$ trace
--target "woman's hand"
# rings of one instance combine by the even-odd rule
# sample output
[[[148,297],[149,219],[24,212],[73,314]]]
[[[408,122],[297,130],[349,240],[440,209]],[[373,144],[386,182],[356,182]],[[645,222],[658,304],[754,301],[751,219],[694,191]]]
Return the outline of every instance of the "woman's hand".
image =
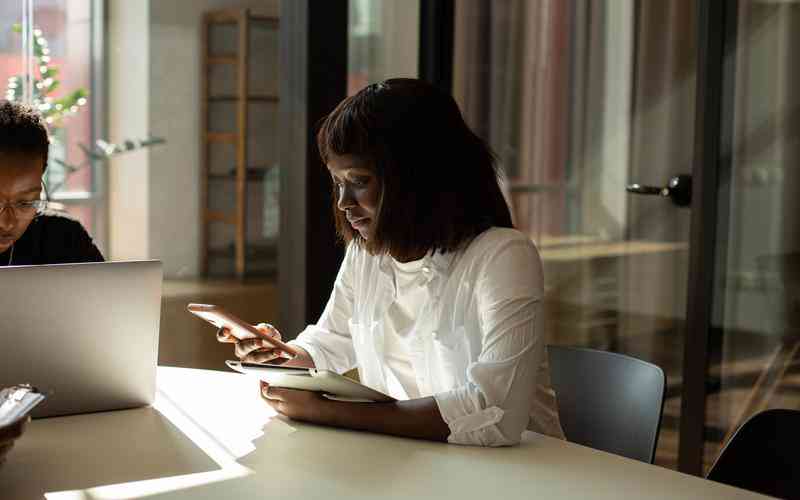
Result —
[[[295,358],[290,354],[274,347],[266,340],[259,338],[240,340],[233,336],[227,328],[221,328],[217,334],[217,341],[224,343],[235,343],[235,355],[244,362],[257,363],[274,363],[289,366],[296,366],[313,368],[315,364],[309,354],[297,345],[292,347],[299,353]],[[264,323],[260,323],[254,327],[271,338],[281,340],[281,333],[271,325]]]
[[[7,455],[12,448],[16,439],[18,439],[23,433],[25,425],[30,419],[30,417],[26,417],[8,426],[0,428],[0,466],[5,460]]]
[[[331,401],[316,392],[272,387],[261,381],[261,395],[270,406],[278,413],[294,420],[321,423],[328,423],[326,410],[330,408]]]
[[[261,381],[261,395],[276,412],[290,419],[331,426],[446,442],[450,431],[440,414],[438,406],[433,397],[428,397],[404,401],[373,403],[361,403],[330,400],[316,392],[273,387]]]
[[[279,358],[291,359],[291,355],[279,349],[274,348],[268,341],[258,338],[240,340],[233,336],[227,328],[221,328],[217,334],[217,341],[224,343],[235,343],[235,354],[241,361],[256,363],[265,363],[273,361]],[[271,338],[281,340],[281,335],[273,326],[265,323],[260,323],[254,327]]]

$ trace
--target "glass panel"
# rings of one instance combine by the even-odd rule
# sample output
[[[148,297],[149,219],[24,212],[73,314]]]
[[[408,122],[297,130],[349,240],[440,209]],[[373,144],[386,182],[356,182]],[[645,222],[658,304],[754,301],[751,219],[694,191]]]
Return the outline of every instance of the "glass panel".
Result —
[[[33,3],[34,51],[33,78],[36,85],[32,102],[47,119],[51,136],[50,158],[46,178],[51,198],[62,202],[61,208],[80,220],[90,233],[94,233],[94,204],[91,200],[95,191],[92,162],[82,148],[92,145],[91,54],[91,1],[80,2],[65,0],[38,0]],[[2,2],[0,9],[0,61],[0,80],[7,82],[6,97],[22,101],[22,91],[17,83],[23,74],[21,56],[22,2]],[[98,242],[102,248],[104,242]]]
[[[239,222],[234,222],[238,204],[243,201],[245,208],[243,225],[246,277],[273,280],[276,272],[276,244],[280,221],[278,152],[279,72],[279,18],[270,15],[272,8],[250,8],[247,45],[248,55],[247,67],[240,67],[237,60],[241,25],[235,21],[240,12],[236,9],[229,9],[225,20],[218,19],[208,23],[206,53],[212,61],[207,67],[207,78],[201,73],[209,98],[203,105],[207,117],[206,130],[215,135],[237,134],[239,130],[239,74],[244,71],[247,75],[247,96],[246,186],[241,194],[236,183],[237,161],[237,141],[212,141],[205,146],[209,176],[207,180],[208,211],[225,216],[228,220],[214,220],[208,226],[207,275],[215,277],[231,277],[236,275],[236,235]],[[157,22],[167,28],[176,22],[158,11]],[[190,124],[185,122],[176,123],[168,133],[187,128]],[[162,67],[161,73],[168,78],[175,69],[170,65]]]
[[[506,188],[516,225],[538,244],[545,266],[547,343],[584,346],[628,354],[661,366],[668,375],[667,398],[656,463],[676,469],[687,276],[689,211],[664,197],[627,194],[626,185],[634,183],[664,187],[672,176],[691,173],[694,116],[695,50],[694,2],[687,0],[669,2],[526,0],[479,1],[456,0],[453,91],[469,124],[493,147],[506,177]]]
[[[395,77],[416,77],[418,73],[419,17],[419,0],[350,0],[349,5],[348,50],[348,95],[352,95],[368,84]]]
[[[11,83],[10,79],[23,73],[21,33],[14,29],[14,26],[19,24],[22,19],[22,2],[15,2],[8,1],[4,2],[0,2],[0,77],[5,86]],[[16,82],[14,86],[16,90]]]
[[[115,142],[149,133],[166,141],[148,149],[114,157],[108,164],[112,259],[149,258],[162,260],[164,273],[159,364],[223,370],[233,351],[215,342],[214,327],[185,312],[188,301],[216,304],[251,323],[278,321],[278,293],[276,285],[279,220],[279,108],[280,2],[276,0],[171,0],[167,2],[133,2],[126,0],[108,0],[108,123]],[[246,102],[246,161],[241,164],[237,133],[241,130],[238,112]],[[249,10],[246,64],[239,65],[240,36],[245,9]],[[239,74],[248,74],[247,101],[239,101]],[[236,167],[246,168],[244,189],[237,190]],[[237,276],[237,250],[244,254],[244,274]],[[236,207],[244,204],[244,217],[238,219]],[[243,246],[237,238],[237,229],[245,235]]]
[[[800,91],[797,86],[800,64],[793,52],[800,42],[800,3],[790,2],[741,1],[739,5],[736,49],[728,63],[735,63],[732,155],[719,185],[721,200],[717,237],[720,259],[714,303],[714,321],[710,337],[710,368],[706,412],[705,467],[709,467],[718,454],[721,446],[748,417],[765,408],[800,408],[800,366],[797,356],[800,345],[800,237],[795,229],[798,223],[800,182],[797,166],[800,155],[798,111],[800,104]]]

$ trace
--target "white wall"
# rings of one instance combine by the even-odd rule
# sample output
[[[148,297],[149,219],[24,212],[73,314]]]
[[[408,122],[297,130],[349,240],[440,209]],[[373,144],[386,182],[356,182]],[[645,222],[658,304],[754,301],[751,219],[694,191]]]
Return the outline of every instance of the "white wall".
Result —
[[[109,0],[109,129],[112,142],[150,134],[166,138],[167,144],[116,158],[112,161],[110,171],[110,254],[112,259],[149,258],[162,259],[167,277],[190,277],[198,274],[200,221],[199,193],[200,75],[201,61],[200,32],[202,15],[206,10],[234,7],[250,7],[260,13],[277,15],[279,0],[180,0],[139,2]]]
[[[419,18],[420,6],[418,0],[393,0],[383,2],[380,32],[383,42],[381,49],[381,58],[384,62],[384,72],[383,79],[402,77],[416,78],[418,74],[419,32]]]
[[[605,53],[604,92],[602,120],[602,138],[598,146],[602,164],[602,174],[594,185],[597,205],[591,210],[596,214],[600,212],[606,214],[606,219],[600,223],[606,237],[612,240],[620,240],[625,238],[625,229],[628,223],[627,217],[628,197],[620,194],[622,188],[628,181],[628,171],[631,134],[631,109],[633,85],[633,50],[635,42],[634,31],[634,3],[629,0],[617,0],[606,5],[606,38]],[[586,220],[594,222],[592,214],[584,214]]]
[[[382,81],[389,78],[404,77],[416,78],[418,74],[419,24],[420,0],[351,0],[349,8],[351,21],[349,29],[349,72],[361,73],[364,80],[358,83],[367,84]],[[357,88],[351,90],[361,90]]]
[[[108,11],[108,83],[109,136],[113,142],[125,138],[146,136],[149,129],[149,109],[147,105],[149,94],[149,6],[147,2],[132,2],[128,0],[110,0],[107,5]],[[144,150],[113,158],[108,164],[109,212],[109,245],[108,254],[112,260],[121,260],[145,258],[149,256],[150,211],[149,200],[149,152]]]

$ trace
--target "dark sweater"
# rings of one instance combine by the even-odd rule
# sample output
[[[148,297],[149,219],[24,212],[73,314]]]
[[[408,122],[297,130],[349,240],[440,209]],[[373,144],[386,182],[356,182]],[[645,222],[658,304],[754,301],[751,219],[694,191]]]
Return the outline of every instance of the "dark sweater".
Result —
[[[12,265],[29,265],[88,262],[103,262],[104,258],[93,242],[90,236],[79,222],[66,216],[47,213],[38,215],[30,224],[23,235],[14,244]],[[8,265],[11,248],[0,254],[0,266]]]

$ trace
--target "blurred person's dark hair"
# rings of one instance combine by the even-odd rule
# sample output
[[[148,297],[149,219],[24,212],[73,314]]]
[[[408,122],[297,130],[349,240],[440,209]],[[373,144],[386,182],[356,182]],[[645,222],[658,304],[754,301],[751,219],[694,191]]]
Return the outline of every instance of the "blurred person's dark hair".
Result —
[[[373,168],[381,187],[375,233],[368,241],[354,231],[341,211],[337,209],[335,189],[333,208],[337,233],[346,243],[354,240],[373,254],[388,253],[401,260],[431,251],[447,252],[457,250],[490,227],[513,227],[510,213],[499,185],[495,157],[488,145],[467,126],[455,101],[450,95],[430,84],[417,79],[391,79],[367,87],[342,101],[321,123],[317,136],[319,150],[324,163],[331,156],[353,155]]]
[[[0,152],[9,153],[29,154],[39,156],[42,161],[42,170],[46,170],[49,148],[49,138],[47,128],[41,115],[30,106],[12,101],[0,100]]]

